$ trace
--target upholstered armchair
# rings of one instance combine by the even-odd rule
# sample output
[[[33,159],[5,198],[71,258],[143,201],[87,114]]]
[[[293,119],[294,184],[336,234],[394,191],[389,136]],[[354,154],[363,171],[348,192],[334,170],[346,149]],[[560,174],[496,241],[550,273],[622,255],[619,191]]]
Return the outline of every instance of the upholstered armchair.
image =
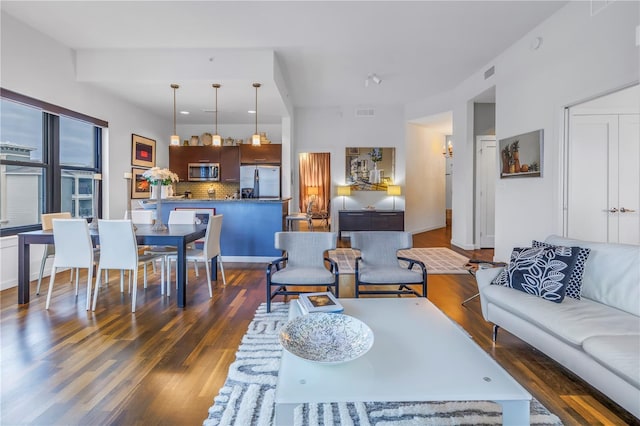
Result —
[[[339,273],[337,263],[325,256],[325,252],[336,248],[337,240],[337,232],[275,232],[275,248],[285,251],[284,256],[271,262],[267,267],[266,273],[267,289],[266,299],[267,307],[267,312],[270,312],[271,300],[278,295],[297,295],[304,292],[297,290],[291,290],[291,287],[305,286],[326,287],[327,291],[331,291],[335,296],[339,298]],[[271,290],[275,286],[275,291]]]
[[[351,232],[351,247],[360,250],[361,255],[356,258],[355,269],[355,297],[358,298],[360,294],[395,294],[399,295],[408,294],[420,297],[427,297],[427,271],[423,261],[397,256],[397,250],[412,248],[412,235],[406,232],[392,231],[372,231],[370,232]],[[361,287],[372,285],[376,286],[389,285],[398,286],[393,290],[361,290]],[[412,284],[419,284],[422,288],[422,295],[408,286]],[[404,261],[409,264],[405,267],[401,266],[400,261]],[[420,271],[412,270],[415,265],[419,266]]]

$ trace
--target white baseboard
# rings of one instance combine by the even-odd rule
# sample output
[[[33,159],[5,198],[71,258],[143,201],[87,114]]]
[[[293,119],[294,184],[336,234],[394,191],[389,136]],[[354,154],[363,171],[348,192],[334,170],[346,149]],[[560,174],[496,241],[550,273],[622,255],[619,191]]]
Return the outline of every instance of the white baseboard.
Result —
[[[464,250],[475,250],[475,245],[473,244],[468,244],[460,243],[452,239],[450,242],[452,246],[455,246]]]
[[[414,235],[420,233],[426,232],[438,229],[445,227],[444,223],[443,225],[435,225],[417,230],[406,231]]]

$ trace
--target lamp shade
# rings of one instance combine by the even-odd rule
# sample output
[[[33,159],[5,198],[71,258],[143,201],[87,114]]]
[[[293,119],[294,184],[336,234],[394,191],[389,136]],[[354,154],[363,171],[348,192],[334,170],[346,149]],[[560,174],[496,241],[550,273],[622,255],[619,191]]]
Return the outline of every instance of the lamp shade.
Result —
[[[309,186],[311,187],[307,187],[307,194],[310,195],[318,195],[319,193],[319,188],[316,186]]]
[[[337,195],[340,196],[350,196],[351,194],[351,187],[349,186],[338,186],[337,189]]]
[[[388,185],[387,189],[387,193],[388,195],[397,196],[401,195],[401,186],[399,185]]]

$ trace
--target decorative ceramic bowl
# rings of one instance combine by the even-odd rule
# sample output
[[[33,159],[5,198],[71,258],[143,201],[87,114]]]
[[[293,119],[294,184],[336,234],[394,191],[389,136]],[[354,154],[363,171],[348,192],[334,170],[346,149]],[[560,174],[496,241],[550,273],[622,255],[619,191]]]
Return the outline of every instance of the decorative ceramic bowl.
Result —
[[[201,135],[201,139],[202,143],[204,146],[208,146],[212,145],[212,134],[210,133],[204,133]]]
[[[313,313],[292,319],[280,331],[279,339],[284,349],[294,355],[306,360],[319,363],[334,364],[342,363],[353,360],[367,353],[373,345],[374,337],[372,330],[361,321],[351,316],[335,313]]]

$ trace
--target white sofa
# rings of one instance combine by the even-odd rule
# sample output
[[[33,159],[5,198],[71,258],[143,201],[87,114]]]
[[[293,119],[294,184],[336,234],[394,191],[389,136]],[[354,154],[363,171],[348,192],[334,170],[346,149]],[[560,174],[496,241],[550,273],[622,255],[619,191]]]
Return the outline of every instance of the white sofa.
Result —
[[[552,245],[588,247],[591,252],[585,264],[580,301],[566,297],[562,303],[554,303],[508,287],[490,284],[503,268],[478,270],[476,276],[480,294],[482,313],[485,319],[494,324],[494,341],[499,327],[503,328],[546,354],[605,394],[636,417],[640,419],[640,246],[617,244],[596,243],[551,236],[544,241]]]

